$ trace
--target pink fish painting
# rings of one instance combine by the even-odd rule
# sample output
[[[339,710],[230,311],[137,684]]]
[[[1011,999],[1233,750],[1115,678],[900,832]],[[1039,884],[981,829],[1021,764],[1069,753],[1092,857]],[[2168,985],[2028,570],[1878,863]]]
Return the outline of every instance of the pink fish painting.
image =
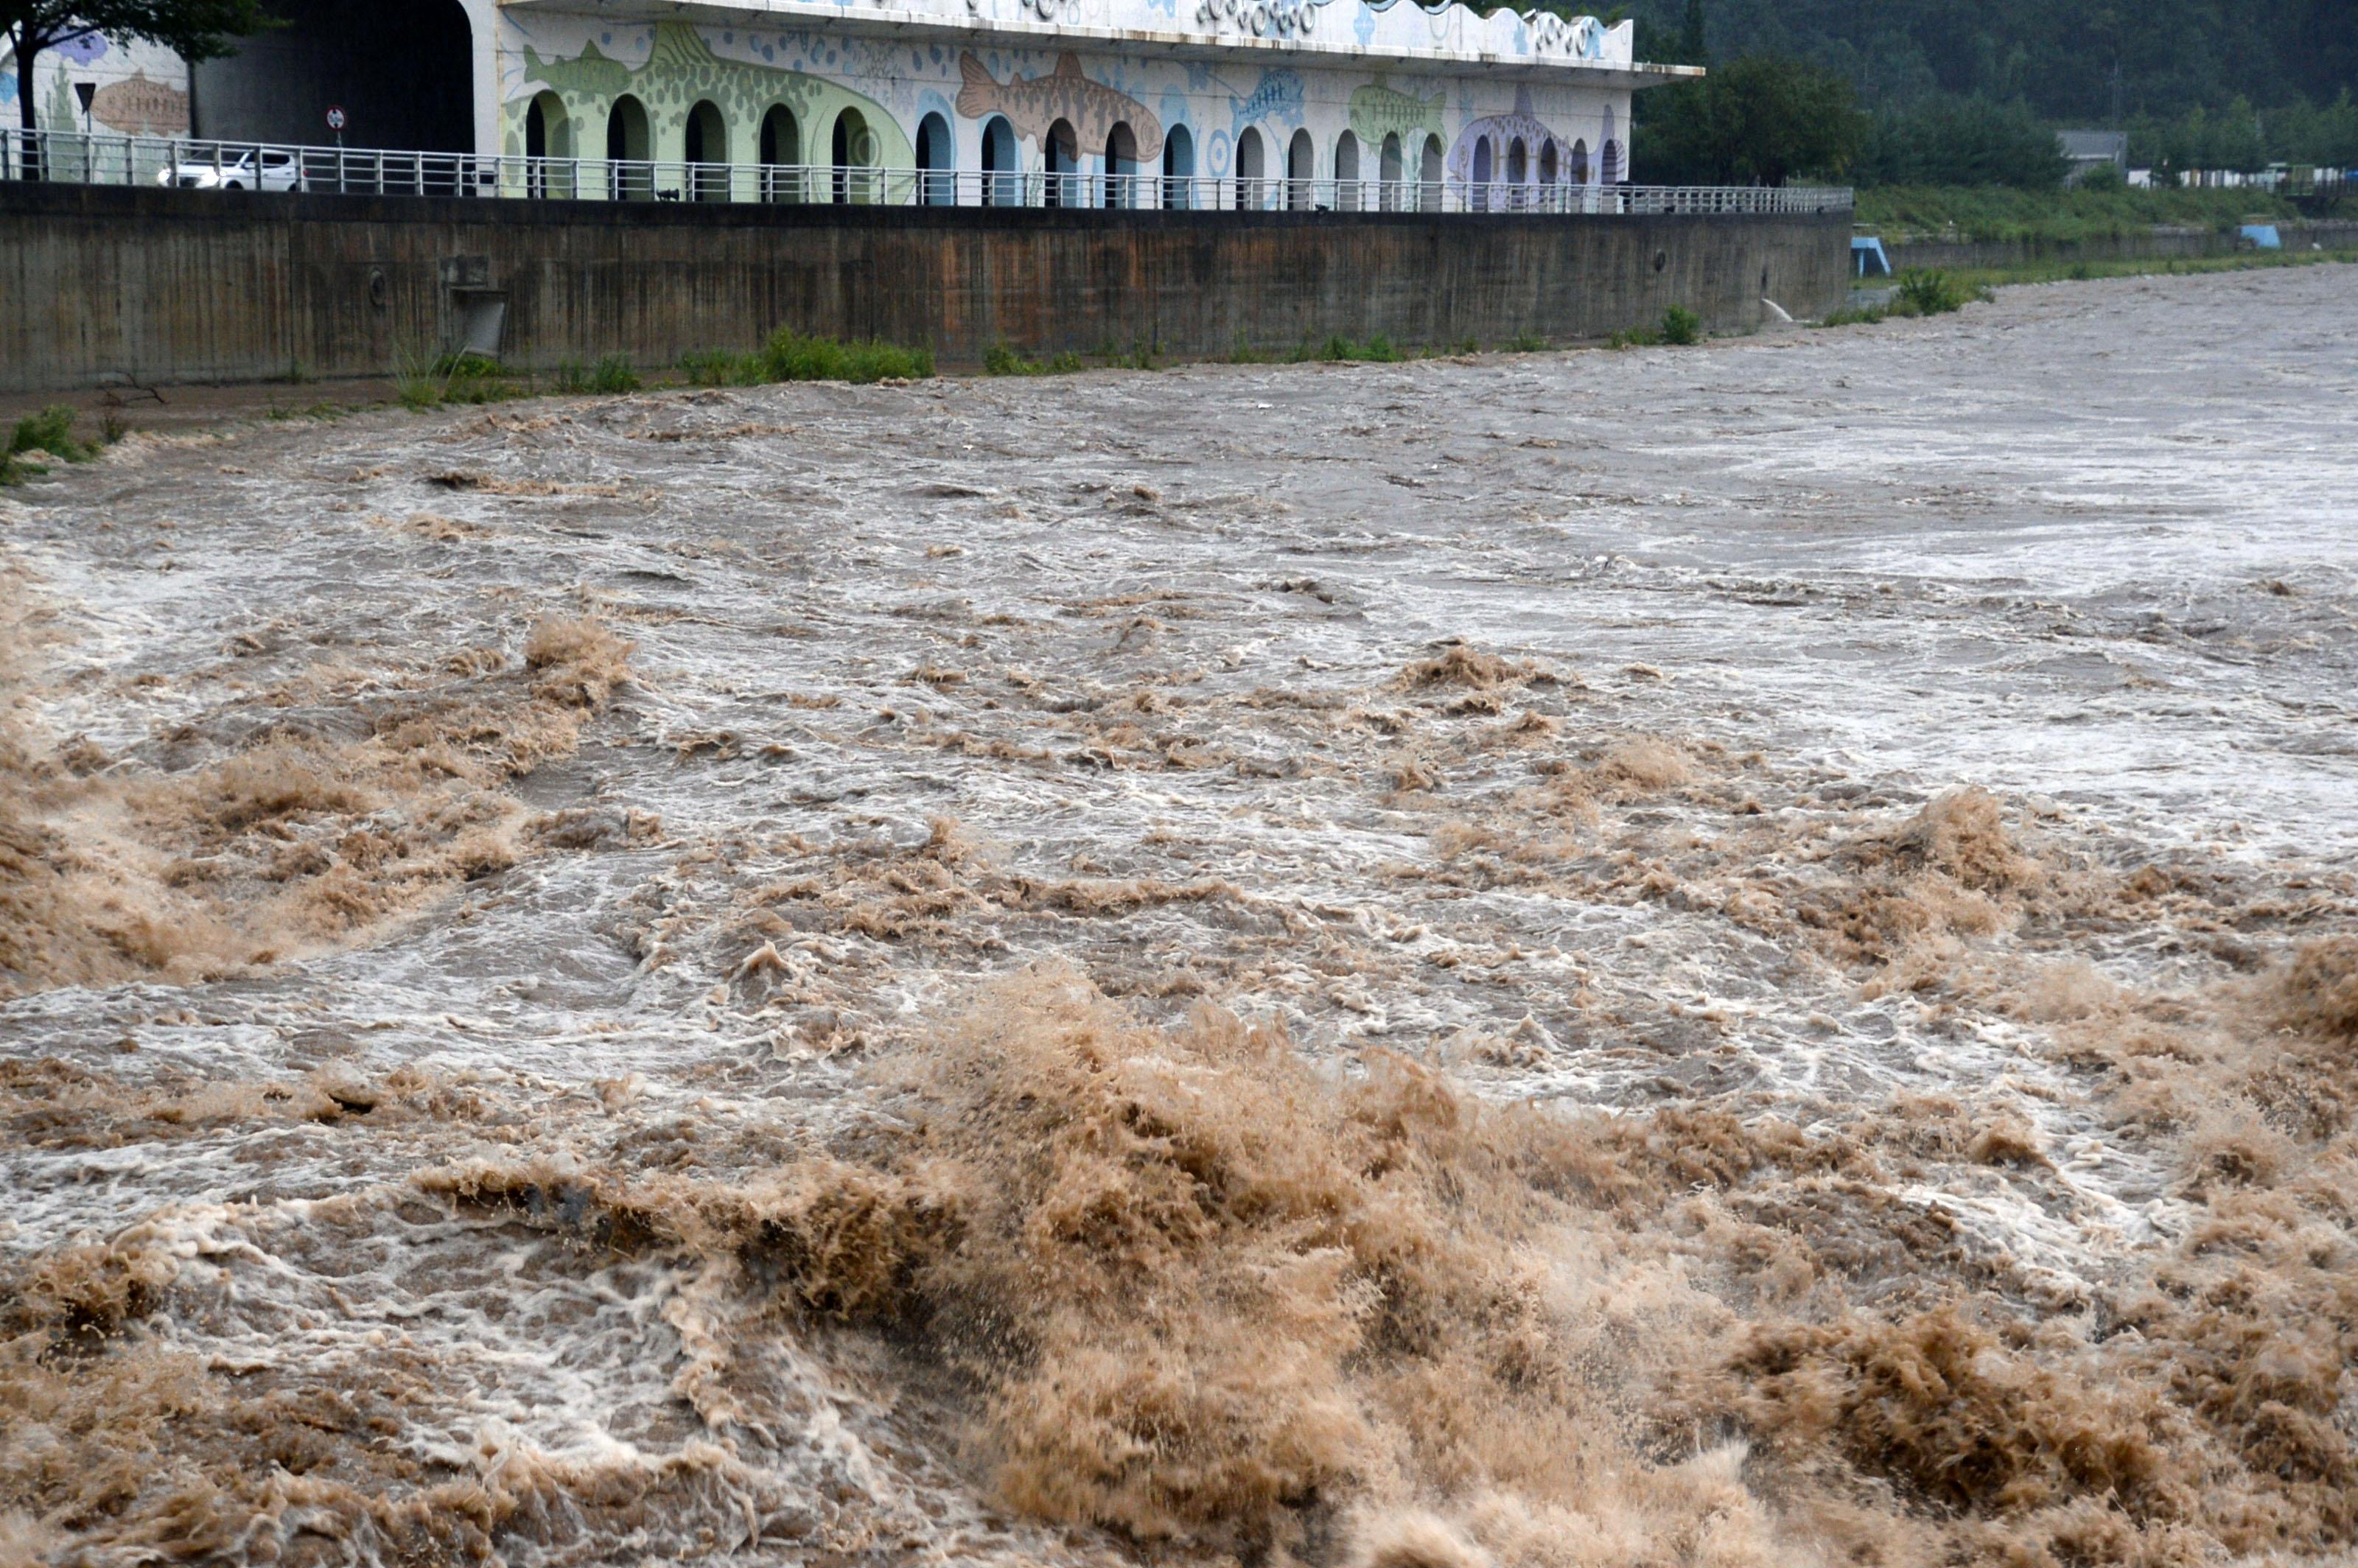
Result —
[[[1483,177],[1488,182],[1507,181],[1506,152],[1511,141],[1524,142],[1531,169],[1537,169],[1541,149],[1552,140],[1565,150],[1562,156],[1569,160],[1571,139],[1562,136],[1534,115],[1529,87],[1518,86],[1514,108],[1509,114],[1468,120],[1449,154],[1447,168],[1450,178],[1460,183],[1476,178],[1475,147],[1486,137],[1491,142],[1492,165]]]
[[[979,120],[993,114],[1003,114],[1019,136],[1041,141],[1056,119],[1071,124],[1081,152],[1102,150],[1115,124],[1127,123],[1136,142],[1136,157],[1142,164],[1161,157],[1163,132],[1158,118],[1137,100],[1085,76],[1076,54],[1062,53],[1052,74],[1029,79],[1014,76],[1001,84],[971,51],[963,53],[959,61],[963,85],[954,104],[960,116]]]

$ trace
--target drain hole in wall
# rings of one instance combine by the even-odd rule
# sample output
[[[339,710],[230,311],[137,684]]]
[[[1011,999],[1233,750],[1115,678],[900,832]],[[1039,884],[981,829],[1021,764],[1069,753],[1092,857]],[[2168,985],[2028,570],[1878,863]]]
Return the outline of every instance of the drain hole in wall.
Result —
[[[1667,251],[1658,250],[1653,257],[1653,267],[1658,273],[1662,271],[1666,268],[1668,261]]]

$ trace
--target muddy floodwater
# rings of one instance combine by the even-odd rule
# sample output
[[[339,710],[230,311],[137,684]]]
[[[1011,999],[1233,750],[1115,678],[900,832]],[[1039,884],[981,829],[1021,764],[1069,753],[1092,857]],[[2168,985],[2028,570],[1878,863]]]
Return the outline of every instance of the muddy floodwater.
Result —
[[[0,1560],[52,1562],[1385,1564],[2160,1563],[2348,1558],[2358,1513],[2358,268],[2018,288],[1957,316],[1677,349],[554,399],[141,438],[0,495]]]

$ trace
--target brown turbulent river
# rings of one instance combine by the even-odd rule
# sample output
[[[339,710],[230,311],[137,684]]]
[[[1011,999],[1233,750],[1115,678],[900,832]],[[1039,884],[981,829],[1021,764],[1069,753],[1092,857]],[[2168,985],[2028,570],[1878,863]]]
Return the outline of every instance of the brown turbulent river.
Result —
[[[2358,269],[2327,268],[2018,290],[1953,318],[1668,350],[552,400],[144,438],[0,497],[0,1559],[60,1563],[1255,1563],[1345,1565],[2126,1563],[2348,1559],[2358,1504]]]

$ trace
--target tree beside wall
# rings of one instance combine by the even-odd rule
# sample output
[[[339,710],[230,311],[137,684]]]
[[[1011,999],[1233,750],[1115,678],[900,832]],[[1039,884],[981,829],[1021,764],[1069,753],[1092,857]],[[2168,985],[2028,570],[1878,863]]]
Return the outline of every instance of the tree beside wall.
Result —
[[[2002,186],[2032,189],[2060,188],[2070,168],[2051,127],[2020,104],[1998,104],[1973,99],[1941,98],[1877,114],[1854,175],[1860,185]]]
[[[38,57],[49,50],[95,35],[117,43],[147,42],[169,49],[191,63],[232,53],[234,39],[268,29],[277,24],[254,0],[0,0],[0,31],[10,43],[17,76],[20,119],[24,130],[36,130],[35,70]]]
[[[1639,178],[1648,184],[1780,185],[1796,178],[1835,179],[1847,176],[1866,140],[1870,126],[1850,82],[1836,73],[1801,61],[1752,56],[1714,66],[1704,80],[1655,89],[1639,97],[1640,134],[1633,139]]]

